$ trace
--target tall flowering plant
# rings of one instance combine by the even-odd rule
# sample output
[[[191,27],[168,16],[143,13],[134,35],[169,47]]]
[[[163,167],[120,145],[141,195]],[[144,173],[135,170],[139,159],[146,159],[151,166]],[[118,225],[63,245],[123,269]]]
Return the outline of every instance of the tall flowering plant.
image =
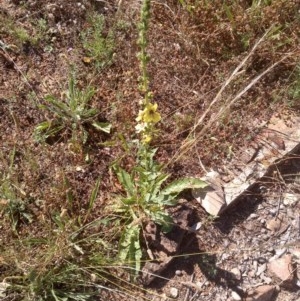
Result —
[[[150,144],[152,138],[155,131],[155,126],[161,119],[157,103],[152,103],[153,95],[149,88],[149,77],[147,71],[147,65],[149,62],[149,56],[147,53],[147,33],[149,28],[150,12],[150,0],[143,0],[142,4],[140,22],[138,27],[139,33],[138,43],[140,50],[138,57],[140,64],[141,75],[139,79],[139,89],[143,96],[141,103],[140,101],[141,108],[136,119],[137,123],[136,127],[136,131],[139,135],[135,166],[129,172],[123,169],[117,164],[114,165],[114,169],[118,178],[124,189],[124,194],[117,196],[117,204],[114,209],[124,219],[124,226],[119,244],[119,257],[123,264],[131,264],[134,268],[137,274],[140,270],[143,254],[140,242],[141,232],[148,221],[153,221],[161,227],[161,230],[166,232],[171,230],[173,222],[171,217],[165,209],[169,206],[174,206],[177,202],[176,198],[181,191],[188,188],[201,188],[206,186],[206,183],[199,179],[188,178],[176,180],[168,185],[163,185],[170,175],[163,173],[163,166],[158,163],[154,158],[156,151]]]
[[[140,64],[141,74],[139,78],[139,91],[143,94],[143,98],[140,104],[143,110],[140,110],[136,119],[137,123],[136,130],[141,136],[141,141],[145,146],[151,142],[154,131],[154,127],[161,119],[161,115],[157,110],[158,106],[157,103],[152,103],[153,94],[150,90],[149,85],[149,77],[147,69],[147,65],[150,60],[150,58],[147,52],[148,41],[147,37],[147,33],[149,29],[150,11],[150,0],[144,0],[142,5],[140,22],[138,26],[139,31],[138,44],[140,48],[140,52],[137,54]]]

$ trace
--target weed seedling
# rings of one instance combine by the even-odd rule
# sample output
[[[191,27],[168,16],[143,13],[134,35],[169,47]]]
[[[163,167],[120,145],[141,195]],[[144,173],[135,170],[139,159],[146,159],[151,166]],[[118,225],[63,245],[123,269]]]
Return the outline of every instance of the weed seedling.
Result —
[[[107,122],[100,122],[96,120],[100,112],[95,108],[91,108],[89,104],[96,91],[95,89],[89,86],[81,91],[76,85],[76,81],[73,73],[70,77],[68,90],[65,94],[65,99],[58,99],[52,95],[46,95],[45,100],[46,104],[41,106],[41,109],[46,110],[52,114],[52,119],[43,122],[36,126],[35,131],[35,136],[38,141],[44,141],[50,137],[54,137],[63,132],[71,133],[71,137],[72,141],[78,141],[84,144],[86,143],[88,136],[87,127],[90,126],[99,131],[109,133],[111,128],[111,124]]]
[[[109,31],[106,36],[103,33],[105,21],[104,16],[95,13],[90,16],[89,21],[90,25],[87,30],[83,31],[81,35],[83,47],[87,55],[83,60],[87,62],[93,61],[97,69],[102,68],[109,64],[112,60],[115,46],[114,45],[114,38],[113,31]]]

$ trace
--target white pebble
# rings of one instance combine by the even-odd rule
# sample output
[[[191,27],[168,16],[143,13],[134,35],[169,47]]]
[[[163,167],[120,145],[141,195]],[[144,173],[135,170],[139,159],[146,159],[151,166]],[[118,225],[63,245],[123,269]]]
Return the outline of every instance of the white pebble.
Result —
[[[231,296],[233,300],[238,301],[242,300],[242,299],[239,294],[234,291],[232,291]]]
[[[256,276],[260,276],[262,273],[266,271],[267,265],[265,262],[264,264],[260,265],[257,270],[256,275]]]
[[[175,273],[177,276],[182,276],[182,271],[180,270],[176,270]]]
[[[178,297],[179,293],[177,288],[173,287],[170,289],[170,297],[176,299]]]

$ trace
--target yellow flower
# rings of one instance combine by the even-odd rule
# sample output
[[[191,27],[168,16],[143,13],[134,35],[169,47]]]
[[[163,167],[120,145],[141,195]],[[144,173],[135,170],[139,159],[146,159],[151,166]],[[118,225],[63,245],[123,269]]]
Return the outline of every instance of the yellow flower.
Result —
[[[142,143],[145,144],[147,144],[151,142],[152,138],[149,134],[144,134],[142,139]]]
[[[160,121],[161,117],[160,115],[157,111],[157,103],[153,104],[149,103],[149,105],[148,103],[143,111],[139,111],[139,114],[136,120],[138,121],[142,121],[146,123],[156,123]]]

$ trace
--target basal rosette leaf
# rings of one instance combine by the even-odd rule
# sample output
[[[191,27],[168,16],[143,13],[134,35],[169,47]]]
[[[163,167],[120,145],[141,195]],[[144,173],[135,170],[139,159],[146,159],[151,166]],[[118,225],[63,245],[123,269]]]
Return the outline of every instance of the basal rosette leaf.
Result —
[[[158,211],[150,213],[151,219],[156,223],[162,227],[161,230],[166,233],[172,230],[173,224],[173,220],[171,216],[165,212],[161,210]]]
[[[128,225],[124,231],[120,240],[119,249],[119,257],[122,263],[125,264],[134,265],[135,270],[137,275],[140,270],[141,266],[142,251],[141,249],[139,236],[140,234],[140,226],[138,225]]]
[[[111,130],[112,125],[110,123],[106,122],[98,122],[94,121],[93,123],[92,121],[92,126],[96,129],[106,133],[109,134]]]
[[[135,192],[135,187],[133,183],[131,175],[119,166],[118,165],[114,165],[113,167],[116,174],[120,183],[122,184],[126,191],[128,196],[133,196]]]
[[[161,193],[163,195],[172,195],[176,196],[181,192],[186,189],[193,189],[197,188],[198,189],[205,188],[208,184],[204,181],[200,179],[192,178],[185,178],[177,180],[174,181],[162,190]]]

